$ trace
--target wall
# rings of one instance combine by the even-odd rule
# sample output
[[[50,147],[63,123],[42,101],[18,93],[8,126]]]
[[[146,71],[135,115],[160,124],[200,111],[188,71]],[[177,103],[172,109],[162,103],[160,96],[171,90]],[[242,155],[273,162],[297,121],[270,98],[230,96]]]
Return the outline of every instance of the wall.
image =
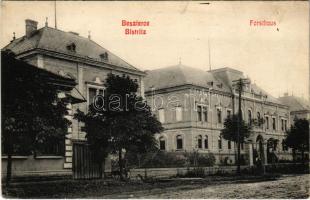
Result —
[[[180,87],[162,89],[162,90],[151,91],[147,93],[147,102],[151,107],[155,115],[159,118],[159,109],[163,107],[165,119],[163,123],[165,130],[161,133],[156,135],[157,140],[162,136],[165,138],[167,151],[190,151],[197,150],[202,153],[213,153],[216,158],[216,163],[220,163],[220,160],[224,160],[227,156],[231,163],[235,163],[236,145],[231,141],[231,148],[228,150],[228,141],[222,138],[222,148],[219,149],[218,141],[221,131],[224,127],[224,122],[228,115],[228,110],[233,114],[238,112],[238,98],[233,99],[230,93],[225,93],[213,90],[209,92],[208,88],[203,88],[196,86],[178,86]],[[241,108],[243,112],[243,119],[247,122],[251,121],[247,112],[251,111],[251,119],[257,119],[257,113],[259,112],[261,118],[269,117],[269,128],[266,127],[266,123],[259,127],[254,126],[252,136],[249,138],[254,144],[259,134],[263,137],[265,144],[269,138],[278,140],[278,144],[276,153],[280,159],[290,158],[291,150],[283,151],[282,146],[282,142],[285,137],[285,131],[281,127],[281,119],[287,120],[287,129],[290,125],[290,119],[288,107],[282,105],[269,102],[265,102],[257,98],[252,95],[242,96]],[[197,104],[207,108],[208,118],[206,122],[204,119],[198,121]],[[197,140],[198,136],[202,136],[203,140],[208,135],[208,148],[204,148],[204,141],[201,149],[198,149],[198,144]],[[183,150],[176,150],[176,136],[180,134],[183,138]],[[176,121],[176,112],[173,108],[177,106],[182,107],[182,121]],[[247,148],[248,144],[244,144],[244,148],[240,152],[247,156],[251,151]],[[222,113],[221,123],[218,122],[217,109],[220,109]],[[272,118],[276,119],[276,127],[274,131],[272,126]]]
[[[71,174],[71,170],[66,170],[63,168],[64,164],[64,157],[60,156],[39,156],[35,159],[31,156],[13,156],[12,165],[12,176],[26,176],[47,175],[52,175]],[[7,162],[7,158],[3,156],[2,155],[2,159],[1,168],[2,176],[6,176]]]
[[[150,177],[162,178],[166,177],[167,178],[172,176],[176,176],[177,174],[184,175],[185,175],[188,170],[191,169],[191,170],[194,168],[150,168],[146,169],[131,169],[129,173],[129,177],[133,179],[139,179],[138,174],[139,174],[143,177],[144,177],[146,173],[147,177]],[[236,166],[224,166],[218,167],[220,166],[215,166],[213,167],[203,167],[204,170],[207,175],[215,174],[220,171],[220,172],[231,173],[236,173]],[[241,170],[242,169],[248,168],[248,166],[241,166]]]

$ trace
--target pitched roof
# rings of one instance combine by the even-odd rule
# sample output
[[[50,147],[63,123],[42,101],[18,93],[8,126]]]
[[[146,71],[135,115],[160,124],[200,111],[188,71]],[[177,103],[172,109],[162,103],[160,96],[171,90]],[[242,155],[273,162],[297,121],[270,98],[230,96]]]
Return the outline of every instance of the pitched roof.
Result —
[[[216,77],[224,82],[227,86],[228,87],[232,89],[233,87],[233,81],[242,78],[246,78],[242,72],[238,70],[227,67],[223,68],[221,68],[209,71],[211,73]],[[266,101],[267,102],[269,102],[279,104],[283,104],[279,100],[271,95],[260,87],[254,83],[255,84],[250,83],[249,87],[247,88],[248,92],[260,95],[264,95],[267,96]]]
[[[145,86],[146,91],[150,91],[152,87],[155,89],[161,89],[178,86],[189,84],[210,88],[209,82],[213,82],[213,88],[218,90],[227,92],[231,93],[233,90],[233,80],[241,78],[245,78],[244,74],[240,71],[227,67],[209,71],[206,71],[199,69],[179,64],[180,65],[171,66],[154,70],[146,71],[147,75],[144,80]],[[260,95],[266,95],[267,97],[266,102],[269,102],[283,105],[280,101],[262,89],[254,83],[247,88],[249,92]],[[223,87],[218,87],[221,83]]]
[[[190,84],[198,86],[206,87],[210,87],[210,82],[213,82],[214,87],[218,90],[229,92],[229,88],[225,87],[221,81],[216,78],[210,73],[206,71],[195,68],[190,67],[180,64],[179,65],[171,66],[159,69],[146,71],[147,75],[145,78],[145,87],[146,91],[150,91],[153,86],[156,89],[160,89],[178,86]],[[219,87],[220,84],[222,84],[222,87]]]
[[[297,111],[310,110],[310,102],[302,98],[295,96],[283,96],[278,98],[282,103],[289,106],[290,111]]]
[[[103,62],[117,66],[132,70],[141,71],[123,60],[95,42],[87,38],[85,38],[71,32],[67,32],[56,29],[49,27],[44,27],[33,32],[30,37],[23,36],[23,37],[14,40],[3,49],[9,49],[15,53],[15,54],[19,54],[31,49],[39,48],[63,53],[92,59],[98,61],[102,61],[100,55],[108,52],[108,60]],[[76,47],[76,51],[74,53],[69,51],[67,48],[67,45],[71,44],[74,43]]]

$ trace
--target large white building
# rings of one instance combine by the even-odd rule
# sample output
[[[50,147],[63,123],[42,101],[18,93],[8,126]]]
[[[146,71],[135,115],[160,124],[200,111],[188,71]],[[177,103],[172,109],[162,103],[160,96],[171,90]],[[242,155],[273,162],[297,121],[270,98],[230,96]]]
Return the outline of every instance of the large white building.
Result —
[[[229,68],[222,68],[209,71],[204,71],[179,64],[179,65],[148,71],[145,79],[146,97],[149,104],[158,118],[163,124],[165,131],[157,136],[158,141],[162,150],[179,152],[186,151],[198,151],[202,153],[206,153],[210,152],[215,155],[218,163],[235,163],[236,149],[234,142],[224,140],[220,134],[225,118],[238,112],[238,94],[232,82],[240,78],[245,78],[242,72]],[[254,119],[263,118],[265,122],[258,126],[254,126],[253,133],[247,142],[241,145],[241,155],[248,164],[253,164],[253,159],[254,151],[260,152],[266,164],[271,158],[271,154],[276,155],[278,159],[289,159],[290,153],[282,144],[285,137],[285,132],[290,125],[290,115],[288,107],[272,96],[255,84],[250,84],[245,87],[245,91],[242,94],[242,116],[245,121],[250,122]]]

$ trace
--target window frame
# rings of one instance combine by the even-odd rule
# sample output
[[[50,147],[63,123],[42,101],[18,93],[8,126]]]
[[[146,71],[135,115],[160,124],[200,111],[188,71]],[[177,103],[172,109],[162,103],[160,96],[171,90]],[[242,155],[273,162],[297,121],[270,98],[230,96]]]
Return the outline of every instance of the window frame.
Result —
[[[200,122],[202,121],[202,107],[204,106],[200,105],[197,105],[197,121]]]
[[[228,144],[228,149],[231,150],[231,140],[228,140],[227,146]]]
[[[181,135],[176,135],[176,150],[183,150],[184,146],[183,148],[184,145],[183,144],[183,136]],[[181,148],[179,148],[179,143],[181,146]],[[181,141],[181,143],[178,142]]]
[[[209,144],[208,135],[205,135],[204,142],[204,149],[209,149]],[[206,146],[206,144],[207,144],[207,145]]]
[[[203,116],[203,120],[204,122],[208,122],[208,106],[203,106],[203,112],[202,110]]]
[[[220,108],[215,109],[217,110],[216,115],[217,113],[217,123],[220,124],[223,122],[222,117],[222,109]]]
[[[198,135],[197,138],[197,148],[199,149],[203,149],[202,140],[202,135]]]
[[[218,149],[222,150],[223,148],[222,139],[221,135],[219,136],[218,137]]]
[[[250,124],[252,124],[252,120],[253,116],[252,117],[252,112],[249,108],[248,111],[248,117],[247,115],[248,119],[248,124],[252,125]]]
[[[276,121],[276,117],[272,117],[272,130],[277,130]]]
[[[164,136],[160,136],[158,140],[159,140],[159,149],[163,151],[167,150],[166,149],[166,140]],[[162,142],[164,142],[164,147],[163,145],[164,149],[162,149],[162,148]]]
[[[266,129],[269,129],[269,116],[266,115],[265,117],[266,125]]]
[[[87,101],[87,107],[86,109],[88,113],[89,105],[91,105],[89,97],[89,90],[90,88],[95,89],[96,89],[96,95],[98,95],[100,90],[104,91],[103,92],[102,96],[103,95],[104,97],[104,92],[106,88],[102,85],[100,83],[100,85],[98,84],[86,83],[87,95],[86,93],[87,97],[86,99]]]

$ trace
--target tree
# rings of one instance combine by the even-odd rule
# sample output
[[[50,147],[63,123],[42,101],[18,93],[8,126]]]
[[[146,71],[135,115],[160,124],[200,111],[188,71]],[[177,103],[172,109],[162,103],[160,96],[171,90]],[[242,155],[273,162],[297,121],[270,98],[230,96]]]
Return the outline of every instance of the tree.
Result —
[[[70,123],[64,116],[67,112],[65,101],[58,98],[59,87],[52,84],[49,78],[57,79],[59,77],[46,71],[30,65],[22,61],[15,59],[14,54],[10,52],[1,52],[2,62],[2,95],[2,122],[2,139],[3,153],[8,154],[7,169],[7,176],[6,180],[8,186],[11,178],[12,162],[12,155],[30,155],[42,150],[40,147],[50,145],[54,142],[64,141],[67,128]],[[65,78],[61,79],[65,81],[70,81]]]
[[[138,84],[127,76],[123,75],[122,77],[109,73],[105,83],[105,91],[103,96],[96,96],[94,102],[90,105],[89,112],[85,114],[79,111],[76,117],[85,123],[85,130],[88,143],[95,149],[102,148],[102,154],[98,162],[102,162],[109,153],[118,153],[120,177],[123,179],[124,169],[123,156],[123,152],[130,151],[141,153],[157,147],[157,143],[154,137],[154,133],[160,133],[163,129],[162,125],[151,112],[150,108],[143,99],[142,97],[137,96]]]
[[[284,142],[288,147],[292,148],[294,153],[295,153],[296,150],[300,151],[302,155],[302,160],[304,163],[304,152],[309,150],[309,121],[305,119],[299,119],[295,118],[293,126],[292,124],[291,127],[287,132],[287,136]]]
[[[233,115],[225,119],[224,125],[224,129],[221,130],[221,135],[222,135],[224,139],[232,141],[236,143],[237,145],[238,150],[238,154],[240,153],[240,144],[246,141],[244,140],[249,137],[252,131],[252,126],[244,121],[245,120],[241,120],[240,125],[237,124],[239,123],[238,116],[239,115]],[[237,166],[239,170],[240,168],[240,155],[238,155],[237,163]],[[238,133],[239,125],[240,126],[239,135],[239,139],[238,137]],[[237,171],[238,174],[238,169]]]

